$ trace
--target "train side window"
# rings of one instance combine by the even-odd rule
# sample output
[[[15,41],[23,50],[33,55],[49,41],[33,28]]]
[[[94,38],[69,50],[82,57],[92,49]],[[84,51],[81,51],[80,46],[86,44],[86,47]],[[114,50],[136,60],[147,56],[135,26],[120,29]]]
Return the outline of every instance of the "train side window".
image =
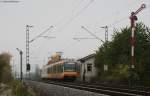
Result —
[[[47,73],[49,73],[49,68],[47,68]]]
[[[52,65],[51,68],[52,73],[54,73],[54,70],[52,69],[54,69]]]
[[[49,67],[49,73],[51,73],[51,67]]]
[[[53,69],[53,74],[55,71],[54,66],[52,67]]]
[[[58,66],[58,72],[60,73],[61,72],[60,69],[60,63]]]
[[[92,64],[90,63],[88,64],[87,65],[87,71],[92,71]]]
[[[62,64],[60,64],[60,72],[62,72]]]
[[[60,73],[60,63],[58,66],[58,73]]]
[[[59,63],[57,66],[57,71],[59,74]]]
[[[60,72],[62,72],[62,64],[60,64]]]
[[[52,73],[52,68],[50,66],[50,73]]]
[[[59,63],[57,66],[57,71],[59,74]]]
[[[59,66],[59,71],[61,74],[61,63]]]
[[[56,73],[58,73],[58,65],[56,65]]]
[[[52,73],[52,68],[50,66],[50,73]]]
[[[64,65],[63,63],[61,68],[63,69],[61,69],[63,73],[64,71]]]
[[[63,70],[62,65],[61,63],[60,68],[60,72],[64,72],[61,70]]]
[[[52,65],[51,67],[51,74],[52,72]]]
[[[55,74],[57,72],[56,68],[56,64],[54,67],[55,71],[54,69]]]
[[[57,73],[57,65],[55,65],[55,73]]]
[[[48,69],[46,69],[46,73],[48,73]]]

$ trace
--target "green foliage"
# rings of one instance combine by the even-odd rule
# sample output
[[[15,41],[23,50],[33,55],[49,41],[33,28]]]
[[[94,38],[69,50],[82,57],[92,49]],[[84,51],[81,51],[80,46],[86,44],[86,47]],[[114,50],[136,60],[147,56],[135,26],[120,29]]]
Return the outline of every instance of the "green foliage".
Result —
[[[10,64],[11,56],[9,53],[4,53],[0,54],[0,82],[4,82],[5,83],[10,82],[12,78],[11,77],[11,68]]]
[[[131,45],[130,41],[131,35],[131,29],[130,27],[126,27],[119,30],[117,30],[114,32],[112,41],[104,43],[99,49],[96,53],[95,65],[99,70],[98,69],[99,74],[102,78],[113,79],[117,79],[121,80],[121,78],[127,79],[128,75],[128,71],[131,60]],[[136,71],[139,76],[141,80],[150,80],[150,78],[146,78],[150,72],[150,50],[149,52],[150,46],[150,29],[147,27],[142,23],[138,23],[136,26],[135,35],[136,42],[135,46],[135,57]],[[107,64],[109,70],[106,72],[104,72],[104,64]]]

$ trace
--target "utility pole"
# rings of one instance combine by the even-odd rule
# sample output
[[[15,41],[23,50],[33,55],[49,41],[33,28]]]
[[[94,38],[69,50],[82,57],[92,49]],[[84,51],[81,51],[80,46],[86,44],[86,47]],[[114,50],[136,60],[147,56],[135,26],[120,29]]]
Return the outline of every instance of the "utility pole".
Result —
[[[26,75],[27,77],[27,72],[30,72],[30,46],[29,45],[30,41],[28,40],[30,40],[29,33],[30,35],[29,30],[30,28],[34,26],[32,26],[26,25]]]
[[[33,27],[33,26],[26,25],[26,75],[27,77],[27,72],[29,72],[29,78],[30,76],[30,68],[31,70],[30,63],[30,43],[31,43],[37,39],[41,37],[48,38],[48,39],[52,38],[56,38],[55,37],[43,36],[44,34],[52,28],[54,27],[52,26],[51,26],[35,37],[31,40],[30,41],[30,36],[29,29]]]
[[[135,40],[136,42],[135,37],[135,28],[136,26],[135,21],[137,21],[137,16],[136,15],[145,8],[146,8],[146,5],[144,4],[142,4],[140,8],[136,11],[131,13],[130,19],[131,25],[131,69],[134,69],[135,67]]]
[[[100,28],[106,29],[105,30],[105,44],[106,42],[105,48],[107,48],[108,38],[108,26],[104,26]],[[108,69],[108,64],[104,64],[104,71],[107,71]]]
[[[108,26],[104,26],[100,28],[104,28],[105,30],[105,42],[108,42]]]
[[[23,51],[18,48],[17,49],[16,47],[17,51],[19,51],[20,57],[20,81],[23,82],[23,78],[22,65],[22,59]]]

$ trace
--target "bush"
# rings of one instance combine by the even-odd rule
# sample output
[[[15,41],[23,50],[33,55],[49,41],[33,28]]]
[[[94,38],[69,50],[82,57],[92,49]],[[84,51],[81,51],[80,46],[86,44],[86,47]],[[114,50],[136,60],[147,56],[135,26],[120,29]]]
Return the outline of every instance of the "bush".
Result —
[[[1,54],[0,55],[0,82],[8,83],[9,82],[12,80],[11,75],[11,68],[10,64],[11,56],[9,53],[3,53]]]

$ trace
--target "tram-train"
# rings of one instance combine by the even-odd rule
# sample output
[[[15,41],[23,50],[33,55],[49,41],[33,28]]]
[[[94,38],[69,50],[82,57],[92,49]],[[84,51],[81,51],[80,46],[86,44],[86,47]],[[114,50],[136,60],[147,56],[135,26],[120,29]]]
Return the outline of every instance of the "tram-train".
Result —
[[[41,77],[43,79],[52,79],[67,80],[74,80],[79,77],[80,70],[79,63],[78,64],[75,60],[67,59],[58,59],[60,60],[55,60],[55,62],[51,62],[49,65],[49,63],[42,68]]]

